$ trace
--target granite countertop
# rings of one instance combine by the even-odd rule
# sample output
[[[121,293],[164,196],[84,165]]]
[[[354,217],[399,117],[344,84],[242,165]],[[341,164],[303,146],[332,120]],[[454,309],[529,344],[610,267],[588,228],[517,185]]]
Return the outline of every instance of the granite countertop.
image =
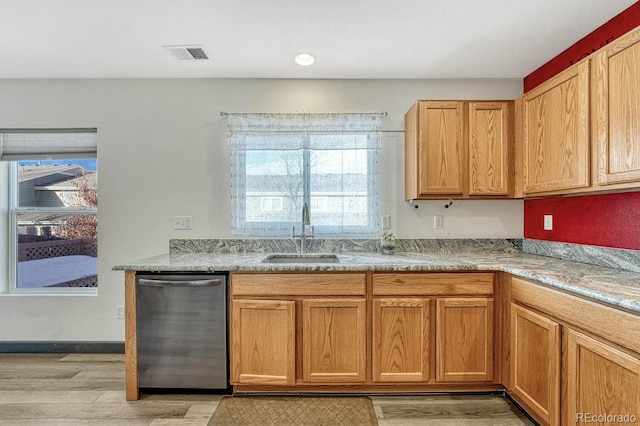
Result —
[[[172,272],[206,272],[223,271],[268,272],[374,271],[379,272],[434,271],[504,271],[520,277],[530,279],[545,285],[635,313],[640,315],[640,273],[535,255],[518,253],[483,252],[466,252],[464,253],[397,253],[393,255],[384,255],[376,253],[331,253],[337,255],[339,263],[322,263],[286,264],[264,263],[264,258],[273,253],[235,254],[187,253],[166,254],[139,260],[115,266],[113,270],[131,270],[145,272],[159,271]]]

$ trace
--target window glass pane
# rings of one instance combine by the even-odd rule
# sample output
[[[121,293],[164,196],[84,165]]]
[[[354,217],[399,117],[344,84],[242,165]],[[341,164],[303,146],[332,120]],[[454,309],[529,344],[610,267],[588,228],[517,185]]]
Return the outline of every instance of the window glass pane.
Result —
[[[17,213],[17,288],[60,287],[97,287],[97,214],[57,214],[40,212],[38,213]]]
[[[57,160],[55,161],[24,161],[18,162],[18,171],[17,206],[22,207],[58,208],[73,207],[97,207],[97,165],[96,160]]]
[[[246,223],[285,222],[293,222],[298,221],[302,204],[303,190],[303,156],[300,150],[254,150],[246,152],[246,215],[245,219]]]
[[[315,226],[340,227],[352,227],[356,226],[365,227],[369,226],[369,217],[368,204],[369,196],[368,157],[367,150],[355,150],[312,150],[310,157],[310,201],[311,219]]]

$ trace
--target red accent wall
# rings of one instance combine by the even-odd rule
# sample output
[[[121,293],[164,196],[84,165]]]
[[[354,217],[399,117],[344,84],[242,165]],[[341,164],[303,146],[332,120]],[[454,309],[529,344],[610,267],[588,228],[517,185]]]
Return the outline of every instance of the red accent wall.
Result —
[[[545,198],[524,201],[524,234],[526,238],[610,247],[640,250],[640,192],[584,196],[560,198]],[[543,230],[544,215],[553,214],[553,230],[547,231]]]
[[[640,25],[640,0],[586,36],[542,66],[523,79],[524,92],[527,92],[580,60],[588,56],[603,46]]]
[[[524,201],[524,237],[535,239],[610,247],[640,250],[640,192],[616,194],[579,196],[575,197],[558,197],[529,200]],[[582,39],[531,74],[524,79],[524,92],[528,91],[620,36],[640,25],[640,0]],[[545,214],[553,214],[553,231],[543,231],[543,218]]]

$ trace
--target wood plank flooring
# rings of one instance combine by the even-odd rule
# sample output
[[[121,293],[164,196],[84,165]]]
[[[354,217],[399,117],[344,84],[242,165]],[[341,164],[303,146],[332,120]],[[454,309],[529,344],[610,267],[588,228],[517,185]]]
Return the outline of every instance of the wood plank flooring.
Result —
[[[63,425],[79,426],[106,425],[142,425],[159,426],[163,425],[206,426],[216,408],[221,395],[195,394],[164,394],[144,395],[139,401],[126,402],[124,390],[124,355],[116,354],[0,354],[0,426]],[[455,425],[493,426],[506,425],[533,425],[520,410],[500,395],[421,395],[417,396],[371,396],[380,426]]]

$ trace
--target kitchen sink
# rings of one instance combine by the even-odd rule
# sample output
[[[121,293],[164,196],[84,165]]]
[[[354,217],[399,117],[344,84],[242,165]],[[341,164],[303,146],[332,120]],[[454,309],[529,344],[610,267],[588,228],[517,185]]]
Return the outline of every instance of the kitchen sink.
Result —
[[[336,255],[326,254],[317,255],[309,254],[279,254],[275,255],[269,255],[261,262],[266,263],[339,263],[339,259]]]

